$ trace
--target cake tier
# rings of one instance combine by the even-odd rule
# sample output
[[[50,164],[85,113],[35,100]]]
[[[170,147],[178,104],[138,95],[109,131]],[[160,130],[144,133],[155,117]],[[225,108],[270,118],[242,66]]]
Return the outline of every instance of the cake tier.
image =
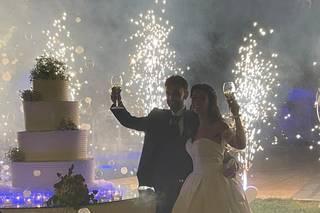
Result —
[[[49,162],[13,162],[11,167],[12,177],[12,186],[22,188],[53,188],[54,184],[58,182],[59,180],[56,173],[60,173],[63,175],[68,173],[68,169],[70,168],[72,164],[74,165],[73,174],[80,174],[84,177],[86,184],[90,185],[93,184],[94,178],[94,161],[91,157],[91,159],[71,161]]]
[[[33,80],[33,90],[39,92],[41,96],[41,100],[46,101],[67,101],[68,99],[68,81],[64,80],[50,80],[36,79],[38,80]]]
[[[24,153],[25,157],[25,161],[62,161],[82,159],[87,159],[87,130],[67,130],[65,131],[55,131],[33,132],[18,132],[18,139],[19,149]]]
[[[44,131],[57,130],[61,124],[62,121],[65,120],[72,121],[75,125],[79,126],[79,111],[78,102],[74,101],[35,101],[33,102],[23,102],[24,113],[25,119],[25,127],[27,131]]]

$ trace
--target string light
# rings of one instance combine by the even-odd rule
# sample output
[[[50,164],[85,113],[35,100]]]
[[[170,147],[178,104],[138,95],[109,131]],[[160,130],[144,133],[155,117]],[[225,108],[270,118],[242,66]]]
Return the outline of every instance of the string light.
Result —
[[[53,190],[43,189],[30,189],[24,190],[17,188],[14,189],[9,187],[1,186],[0,191],[0,202],[0,208],[9,208],[32,207],[46,207],[46,201],[54,194]],[[124,197],[131,195],[134,192],[129,191],[127,187],[114,187],[114,185],[110,183],[104,182],[105,183],[99,182],[99,187],[89,187],[89,191],[98,190],[98,194],[96,194],[95,199],[97,199],[98,203],[111,202],[116,200],[120,200]]]

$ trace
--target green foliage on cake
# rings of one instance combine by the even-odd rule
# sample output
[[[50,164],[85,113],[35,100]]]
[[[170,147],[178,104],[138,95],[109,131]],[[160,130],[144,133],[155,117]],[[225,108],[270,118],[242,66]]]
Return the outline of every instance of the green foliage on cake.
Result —
[[[85,180],[82,175],[78,174],[73,175],[73,170],[74,166],[72,165],[69,169],[68,174],[65,175],[57,174],[59,181],[54,186],[54,194],[47,202],[47,207],[57,207],[62,206],[73,207],[78,210],[80,207],[85,205],[97,203],[95,196],[98,191],[94,191],[90,194],[86,183],[85,185]]]
[[[58,129],[61,130],[79,130],[78,126],[73,122],[71,120],[63,119],[60,124],[60,125]]]
[[[41,96],[39,92],[38,91],[30,90],[22,90],[24,91],[20,91],[20,96],[23,101],[39,101],[41,100]]]
[[[21,162],[25,160],[25,156],[23,152],[16,147],[11,147],[7,153],[5,154],[5,158],[10,161],[13,162]]]
[[[69,80],[70,76],[67,73],[67,65],[63,62],[53,57],[47,56],[41,56],[37,58],[36,59],[36,63],[30,74],[30,81],[42,79],[40,80]]]

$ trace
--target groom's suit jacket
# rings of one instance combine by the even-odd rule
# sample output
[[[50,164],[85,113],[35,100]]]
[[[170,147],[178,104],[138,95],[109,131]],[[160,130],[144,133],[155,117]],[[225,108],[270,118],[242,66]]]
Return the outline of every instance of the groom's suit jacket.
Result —
[[[185,142],[194,135],[198,127],[199,122],[196,114],[186,109],[183,113],[183,132],[179,134],[171,125],[172,113],[170,110],[154,108],[146,117],[137,117],[133,116],[125,109],[110,109],[123,126],[136,130],[145,132],[144,143],[138,169],[137,175],[140,186],[148,186],[160,189],[169,185],[181,183],[192,170],[192,161],[185,148]]]

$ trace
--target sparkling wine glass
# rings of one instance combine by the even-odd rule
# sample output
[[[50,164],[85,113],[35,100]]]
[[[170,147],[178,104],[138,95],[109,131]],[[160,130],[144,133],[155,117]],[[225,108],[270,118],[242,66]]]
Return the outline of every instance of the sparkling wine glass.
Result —
[[[114,75],[116,76],[112,76],[111,81],[112,88],[111,91],[112,89],[112,94],[116,96],[117,100],[116,102],[116,106],[112,107],[113,108],[118,108],[116,109],[123,108],[123,107],[119,105],[120,103],[121,97],[120,92],[121,94],[121,87],[123,83],[123,81],[121,75]]]
[[[225,82],[223,85],[223,92],[225,96],[227,99],[228,100],[232,99],[233,97],[234,99],[234,94],[236,90],[235,85],[233,82]]]

